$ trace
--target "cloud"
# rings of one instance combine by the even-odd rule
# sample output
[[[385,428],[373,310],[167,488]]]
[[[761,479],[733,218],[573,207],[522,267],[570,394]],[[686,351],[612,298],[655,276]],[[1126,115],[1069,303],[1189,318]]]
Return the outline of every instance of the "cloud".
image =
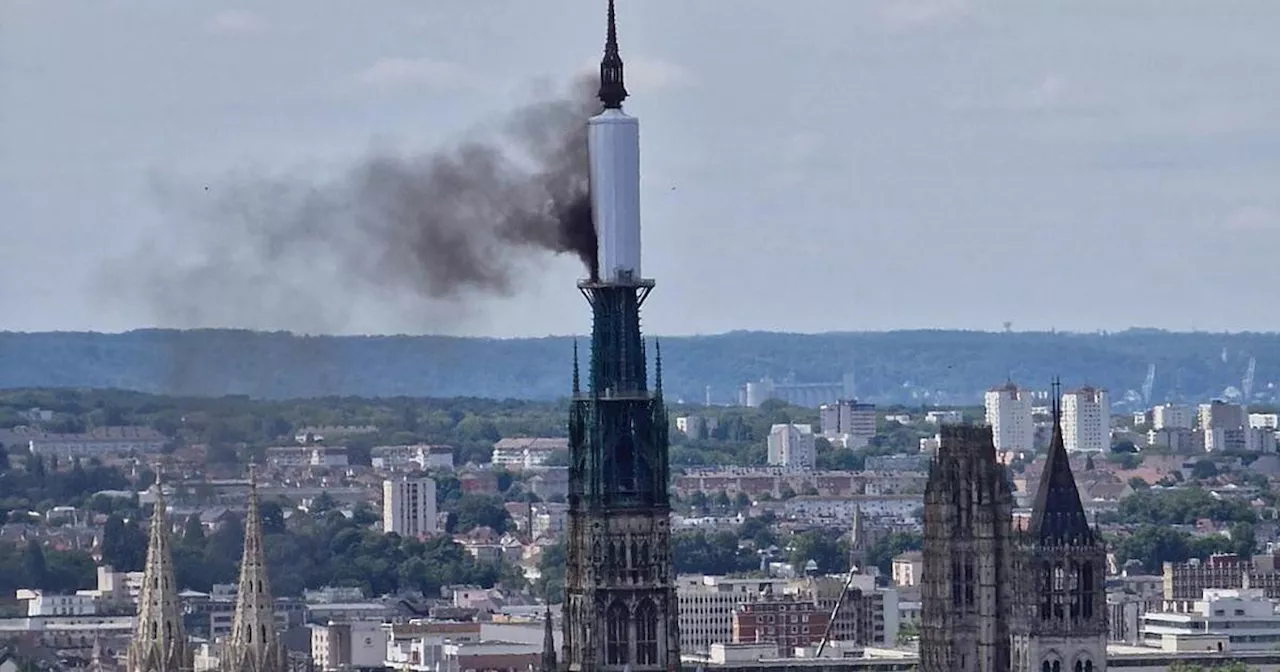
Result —
[[[638,91],[649,92],[666,89],[685,87],[691,85],[694,81],[692,74],[683,67],[671,62],[659,59],[642,59],[630,60],[626,65],[626,80],[629,87],[633,87]]]
[[[1061,109],[1069,105],[1071,88],[1068,80],[1051,72],[1032,84],[1014,88],[987,96],[979,95],[964,97],[951,101],[948,107],[957,111],[990,113],[995,112],[1030,112]]]
[[[209,30],[216,33],[237,34],[260,32],[266,28],[266,22],[260,15],[244,10],[225,10],[212,17],[208,23]]]
[[[888,0],[881,10],[881,17],[885,23],[892,27],[903,28],[932,24],[968,14],[972,9],[972,0]]]
[[[1229,214],[1225,222],[1225,228],[1229,231],[1245,233],[1252,233],[1280,231],[1280,213],[1271,209],[1255,206],[1245,206],[1237,209]]]
[[[474,86],[476,81],[474,74],[461,66],[454,63],[426,58],[389,57],[381,59],[356,75],[357,81],[364,85],[381,89],[434,88],[468,88]]]

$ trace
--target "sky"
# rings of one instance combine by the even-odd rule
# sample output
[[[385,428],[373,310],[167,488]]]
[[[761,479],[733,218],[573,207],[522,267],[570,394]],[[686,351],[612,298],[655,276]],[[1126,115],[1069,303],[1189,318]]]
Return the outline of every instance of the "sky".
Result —
[[[807,332],[914,328],[1112,330],[1138,326],[1219,331],[1280,330],[1280,130],[1279,4],[1271,0],[1084,0],[1034,3],[1008,0],[618,0],[620,40],[631,97],[625,109],[641,119],[644,271],[659,282],[645,309],[645,330],[670,335],[749,330]],[[469,294],[455,300],[424,299],[403,287],[354,287],[319,249],[192,297],[189,306],[158,305],[148,283],[219,242],[219,228],[184,226],[171,201],[198,201],[204,186],[279,174],[320,185],[378,148],[427,153],[494,126],[508,112],[595,66],[603,43],[603,0],[285,0],[169,2],[150,0],[0,0],[0,330],[124,330],[147,326],[221,326],[333,333],[430,333],[508,337],[586,332],[591,314],[575,286],[583,268],[570,256],[534,255],[520,263],[518,289],[506,297]]]

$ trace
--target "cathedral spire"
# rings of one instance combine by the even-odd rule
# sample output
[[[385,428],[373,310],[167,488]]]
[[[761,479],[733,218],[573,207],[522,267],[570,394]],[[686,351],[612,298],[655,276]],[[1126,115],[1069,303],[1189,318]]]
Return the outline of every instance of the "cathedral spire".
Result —
[[[167,517],[161,475],[158,471],[155,486],[156,498],[149,530],[149,542],[143,580],[139,596],[136,631],[127,651],[127,672],[181,672],[192,669],[192,656],[182,623],[182,611],[175,580],[170,545],[170,525]]]
[[[222,669],[228,672],[285,672],[287,659],[275,625],[275,610],[269,582],[265,556],[255,466],[251,464],[249,468],[250,491],[245,524],[245,538],[232,631],[222,658]]]
[[[1088,543],[1094,538],[1088,523],[1071,469],[1063,438],[1061,400],[1061,383],[1056,377],[1053,382],[1051,403],[1053,422],[1053,434],[1032,513],[1030,534],[1042,544],[1057,545]]]
[[[623,102],[628,95],[624,85],[623,76],[623,63],[619,53],[617,37],[615,5],[614,0],[608,0],[608,20],[607,37],[604,56],[600,68],[600,86],[598,95],[605,109],[621,109]]]
[[[556,657],[553,627],[553,619],[550,604],[550,600],[548,597],[546,604],[544,630],[544,648],[541,659],[542,667],[542,672],[557,672],[558,668],[557,655]]]

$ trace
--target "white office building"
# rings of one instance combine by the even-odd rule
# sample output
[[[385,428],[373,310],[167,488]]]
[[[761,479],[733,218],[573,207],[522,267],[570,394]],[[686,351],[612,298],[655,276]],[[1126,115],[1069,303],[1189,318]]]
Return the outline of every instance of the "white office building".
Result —
[[[1215,400],[1209,403],[1200,404],[1198,408],[1199,427],[1203,430],[1215,428],[1230,429],[1237,429],[1247,425],[1247,414],[1244,407],[1238,404],[1229,403],[1219,400]]]
[[[985,415],[986,423],[991,426],[995,449],[1002,451],[1026,451],[1034,448],[1035,429],[1032,414],[1032,396],[1029,391],[1021,389],[1010,381],[1006,385],[990,389],[985,395]]]
[[[1148,612],[1141,615],[1140,637],[1144,645],[1173,651],[1204,647],[1204,639],[1215,639],[1213,649],[1220,642],[1226,651],[1273,650],[1280,646],[1280,614],[1276,614],[1274,602],[1266,597],[1263,588],[1246,589],[1204,589],[1202,599],[1195,602],[1187,612]]]
[[[840,400],[833,404],[825,404],[820,407],[820,429],[822,436],[845,448],[856,449],[867,446],[876,435],[877,428],[876,407],[870,403],[861,403],[855,400]]]
[[[384,480],[383,485],[383,530],[387,533],[393,532],[405,537],[420,537],[438,532],[436,492],[436,483],[432,478],[419,476]]]
[[[681,650],[685,653],[707,652],[712,644],[733,642],[732,616],[739,606],[759,600],[771,594],[782,594],[788,582],[784,579],[767,578],[751,579],[737,579],[707,575],[682,575],[677,578],[678,613]]]
[[[774,424],[771,429],[768,439],[768,465],[809,469],[814,467],[816,455],[815,440],[812,426],[807,424]]]
[[[1104,452],[1110,449],[1110,408],[1107,391],[1087,386],[1064,393],[1062,401],[1062,429],[1065,448],[1070,452]]]
[[[1190,407],[1168,403],[1151,408],[1152,429],[1156,431],[1164,429],[1191,429],[1194,425],[1195,415]]]

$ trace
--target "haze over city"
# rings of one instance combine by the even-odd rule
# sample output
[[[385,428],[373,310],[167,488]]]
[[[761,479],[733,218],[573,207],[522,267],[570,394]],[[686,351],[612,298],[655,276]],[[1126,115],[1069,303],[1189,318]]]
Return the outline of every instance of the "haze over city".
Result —
[[[1230,4],[1161,0],[1059,4],[969,0],[810,0],[801,2],[624,1],[630,112],[641,118],[645,270],[665,291],[645,316],[649,333],[680,334],[749,329],[807,331],[910,328],[1037,329],[1120,329],[1133,325],[1212,330],[1272,330],[1280,222],[1277,137],[1268,127],[1280,111],[1272,43],[1280,6],[1262,0]],[[229,183],[269,176],[320,186],[373,151],[426,152],[470,134],[486,135],[515,109],[565,87],[599,58],[599,4],[580,0],[340,4],[295,1],[172,3],[1,0],[0,93],[8,103],[0,131],[0,301],[4,330],[122,330],[145,326],[222,326],[346,333],[398,332],[517,336],[585,331],[589,315],[572,284],[584,271],[572,256],[520,256],[511,295],[422,300],[401,287],[350,283],[324,246],[281,246],[268,254],[236,247],[261,213],[225,225],[182,220]],[[198,287],[189,306],[159,305],[146,285],[200,259],[231,260],[236,284]]]

